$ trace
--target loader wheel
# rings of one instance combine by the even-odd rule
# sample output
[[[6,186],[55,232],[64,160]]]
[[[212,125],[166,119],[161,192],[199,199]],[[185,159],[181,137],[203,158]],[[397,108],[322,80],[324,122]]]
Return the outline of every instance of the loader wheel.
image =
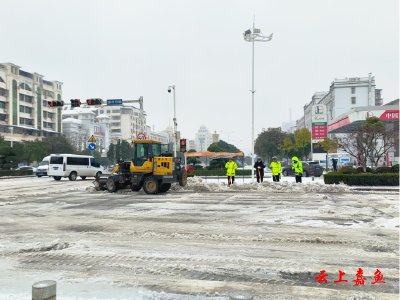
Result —
[[[115,182],[113,177],[111,175],[107,180],[106,185],[107,191],[111,193],[116,192],[117,190],[117,183]]]
[[[179,179],[179,185],[183,187],[186,186],[187,182],[187,173],[184,169],[182,172],[181,170],[181,175]]]
[[[160,184],[159,183],[156,179],[151,176],[145,179],[143,186],[144,191],[148,194],[157,194],[159,191]]]
[[[171,183],[165,183],[161,184],[159,191],[161,193],[163,193],[167,191],[171,188]]]
[[[140,191],[140,190],[142,187],[142,185],[134,185],[130,184],[132,185],[130,186],[132,191],[136,192]]]

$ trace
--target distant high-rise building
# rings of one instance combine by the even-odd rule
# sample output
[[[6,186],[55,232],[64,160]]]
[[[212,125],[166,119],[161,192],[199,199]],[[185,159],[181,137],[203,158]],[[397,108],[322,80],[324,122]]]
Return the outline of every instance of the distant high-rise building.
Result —
[[[189,147],[189,150],[193,149],[196,150],[196,141],[194,140],[189,140],[189,145],[188,143]]]
[[[199,152],[203,152],[207,151],[208,147],[212,144],[212,135],[206,127],[205,125],[201,125],[201,126],[197,133],[196,134],[196,151]]]
[[[288,132],[288,133],[292,132],[292,129],[295,125],[296,127],[296,121],[291,121],[289,122],[282,122],[281,130],[284,132]]]

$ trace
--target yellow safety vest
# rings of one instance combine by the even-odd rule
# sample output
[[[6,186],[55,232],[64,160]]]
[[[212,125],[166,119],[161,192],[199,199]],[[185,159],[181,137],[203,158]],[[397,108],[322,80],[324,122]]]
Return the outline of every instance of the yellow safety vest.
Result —
[[[229,176],[235,176],[235,171],[238,166],[234,161],[230,162],[228,161],[225,166],[225,167],[227,170],[227,171],[226,175]]]
[[[272,161],[270,165],[270,169],[272,170],[272,175],[277,175],[281,173],[281,164],[278,160],[277,162]]]

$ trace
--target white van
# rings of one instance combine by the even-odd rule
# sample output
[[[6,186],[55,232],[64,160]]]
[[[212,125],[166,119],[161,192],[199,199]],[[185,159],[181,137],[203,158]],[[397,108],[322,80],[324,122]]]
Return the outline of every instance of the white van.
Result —
[[[48,175],[48,171],[50,159],[50,156],[45,156],[41,162],[40,162],[36,172],[37,177],[47,176]]]
[[[83,180],[87,177],[96,177],[102,173],[104,169],[100,164],[96,162],[93,156],[80,155],[68,154],[51,154],[50,159],[48,175],[53,177],[55,180],[59,180],[63,177],[68,177],[70,181],[75,181],[79,175]]]

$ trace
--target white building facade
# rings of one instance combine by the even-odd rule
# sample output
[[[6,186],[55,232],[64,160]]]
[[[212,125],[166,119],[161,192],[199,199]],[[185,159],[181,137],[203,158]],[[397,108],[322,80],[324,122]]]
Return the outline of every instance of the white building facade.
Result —
[[[110,117],[110,128],[111,138],[117,138],[129,142],[133,139],[135,139],[139,133],[147,134],[146,118],[146,114],[142,108],[137,108],[130,104],[126,104],[119,106],[108,106],[104,105],[98,108],[98,115],[105,115]]]
[[[79,151],[86,149],[89,138],[93,135],[96,140],[96,146],[101,151],[108,148],[110,144],[110,117],[103,115],[96,115],[97,109],[85,106],[73,108],[69,106],[65,106],[63,110],[63,133]]]
[[[318,103],[327,105],[328,115],[328,122],[343,114],[353,108],[364,106],[381,106],[384,99],[380,98],[380,92],[378,99],[375,90],[375,78],[370,72],[369,77],[357,77],[341,79],[335,79],[332,83],[329,91]]]
[[[31,73],[21,70],[21,67],[11,63],[2,63],[0,66],[0,134],[8,141],[19,142],[32,141],[38,138],[57,135],[61,135],[62,129],[62,107],[50,107],[47,101],[62,100],[62,89],[63,83],[55,80],[51,81],[44,80],[44,76],[35,72]]]
[[[375,78],[370,73],[368,77],[356,77],[341,79],[335,79],[331,84],[329,91],[319,92],[314,93],[310,102],[303,107],[303,116],[296,121],[296,129],[306,128],[311,132],[311,117],[312,119],[311,109],[313,105],[324,104],[327,106],[328,114],[328,121],[332,120],[353,108],[363,106],[378,106],[382,105],[383,101],[381,97],[381,89],[375,89]]]
[[[209,131],[205,125],[201,125],[201,126],[196,134],[196,140],[195,138],[196,146],[196,151],[199,152],[203,152],[207,151],[208,147],[213,143],[212,135]]]

